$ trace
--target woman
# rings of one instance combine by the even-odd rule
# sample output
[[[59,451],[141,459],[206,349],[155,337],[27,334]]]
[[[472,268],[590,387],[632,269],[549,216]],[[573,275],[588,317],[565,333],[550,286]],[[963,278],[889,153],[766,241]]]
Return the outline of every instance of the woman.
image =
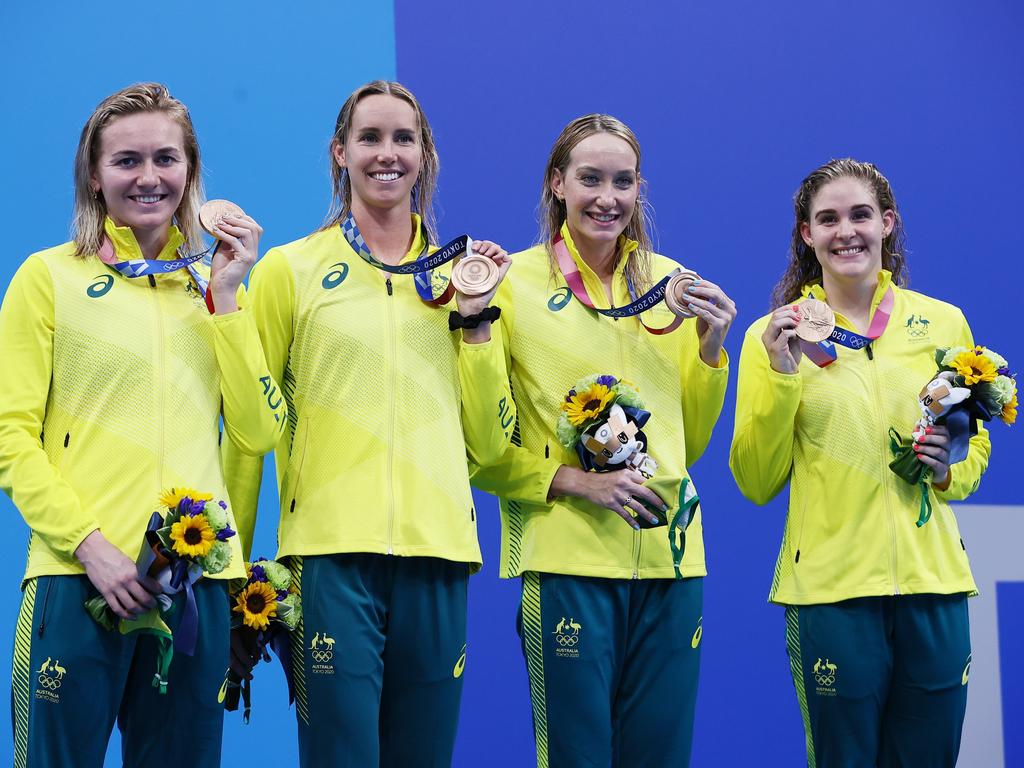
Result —
[[[498,291],[504,342],[520,416],[514,443],[499,461],[474,473],[474,485],[501,496],[503,523],[501,575],[522,578],[521,634],[529,674],[539,766],[617,765],[626,767],[688,764],[699,666],[704,560],[700,511],[693,514],[680,563],[677,526],[641,527],[679,521],[675,514],[693,503],[688,468],[704,451],[723,403],[728,373],[723,341],[736,312],[733,303],[715,283],[700,280],[689,288],[689,310],[698,317],[673,333],[649,333],[637,316],[609,317],[599,311],[629,304],[679,265],[653,252],[645,225],[639,143],[630,129],[614,117],[592,113],[567,124],[553,147],[544,176],[541,199],[542,243],[515,257],[517,274]],[[575,381],[596,374],[637,389],[650,421],[632,423],[644,429],[643,448],[658,464],[649,483],[640,470],[583,471],[581,453],[560,441],[559,416]],[[644,319],[661,331],[674,316],[660,305]],[[583,411],[588,407],[573,391],[570,396]]]
[[[133,85],[106,98],[83,128],[76,157],[74,241],[30,255],[10,283],[0,315],[0,481],[32,530],[15,640],[13,710],[16,766],[101,766],[115,717],[122,731],[122,754],[125,766],[219,765],[222,715],[216,692],[228,658],[228,604],[224,579],[244,575],[240,546],[217,580],[201,580],[195,587],[200,629],[194,657],[178,655],[171,667],[168,693],[161,696],[151,683],[157,650],[154,637],[105,631],[82,609],[85,601],[100,594],[117,616],[129,620],[154,607],[158,584],[136,572],[135,559],[161,490],[185,485],[226,498],[218,448],[221,413],[230,440],[252,455],[271,449],[287,412],[269,407],[258,379],[269,376],[251,313],[238,309],[242,280],[256,259],[261,227],[248,216],[226,218],[215,231],[221,243],[209,268],[198,266],[131,279],[113,267],[129,259],[170,260],[201,248],[197,211],[202,200],[200,152],[188,110],[160,84]]]
[[[908,432],[919,417],[918,392],[936,374],[935,347],[972,344],[970,329],[958,308],[907,289],[902,223],[889,183],[874,165],[847,159],[831,161],[807,176],[797,193],[790,263],[773,294],[774,311],[748,328],[742,351],[731,467],[741,491],[754,502],[764,505],[790,483],[789,511],[769,600],[786,606],[787,639],[791,668],[804,721],[809,765],[954,766],[959,746],[970,660],[967,596],[977,591],[949,501],[965,498],[977,487],[990,454],[987,432],[980,427],[964,462],[949,467],[949,432],[937,424],[915,444],[918,459],[931,470],[932,520],[918,526],[920,491],[890,472],[889,426]],[[828,303],[840,328],[863,336],[863,350],[835,346],[831,362],[818,345],[801,344],[796,331],[806,311],[797,302],[808,297]]]
[[[271,250],[252,275],[252,295],[259,329],[272,371],[282,380],[291,422],[276,451],[281,509],[278,557],[287,557],[301,589],[304,621],[292,638],[300,759],[302,766],[449,766],[453,751],[466,649],[467,578],[481,563],[466,457],[487,462],[508,444],[511,406],[500,338],[492,338],[492,311],[485,311],[494,290],[474,298],[458,295],[458,311],[452,310],[445,267],[413,276],[386,271],[414,264],[435,242],[431,205],[439,164],[428,122],[413,94],[397,83],[375,81],[356,90],[340,109],[331,146],[335,203],[323,228],[302,240]],[[476,251],[492,259],[500,277],[509,267],[508,255],[493,243],[480,242]],[[258,478],[250,474],[239,496],[255,500]],[[235,664],[241,672],[254,661],[239,647]]]

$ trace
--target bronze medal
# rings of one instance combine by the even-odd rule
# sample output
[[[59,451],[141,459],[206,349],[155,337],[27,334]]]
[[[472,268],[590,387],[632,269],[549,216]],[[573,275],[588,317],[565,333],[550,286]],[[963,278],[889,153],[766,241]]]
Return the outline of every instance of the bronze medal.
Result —
[[[835,327],[835,316],[832,310],[826,303],[816,299],[809,298],[797,305],[800,309],[800,318],[796,327],[796,334],[800,339],[813,343],[818,343],[824,341],[830,337]]]
[[[492,290],[499,280],[499,269],[492,259],[476,254],[471,254],[461,259],[452,269],[451,280],[457,290],[464,295],[472,297],[485,294]]]
[[[697,316],[689,308],[690,300],[687,290],[694,281],[700,279],[696,272],[684,269],[671,278],[666,287],[664,300],[666,305],[678,318],[692,318]]]
[[[237,205],[227,200],[221,199],[214,199],[206,202],[202,205],[199,211],[199,217],[200,223],[204,230],[208,233],[214,236],[213,228],[221,223],[225,216],[245,216],[244,211]]]

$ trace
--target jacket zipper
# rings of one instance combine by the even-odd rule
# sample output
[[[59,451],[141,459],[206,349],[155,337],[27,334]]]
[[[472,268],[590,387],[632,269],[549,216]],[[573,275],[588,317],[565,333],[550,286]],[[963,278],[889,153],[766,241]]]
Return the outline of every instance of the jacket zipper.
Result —
[[[47,608],[50,591],[55,577],[49,576],[47,579],[46,586],[43,595],[42,612],[39,626],[37,634],[39,638],[42,638],[44,634],[47,618]]]
[[[149,275],[150,286],[153,290],[152,295],[155,309],[156,331],[156,390],[158,398],[157,407],[157,413],[158,433],[156,451],[156,482],[157,494],[161,493],[163,486],[163,471],[165,427],[165,384],[166,378],[164,369],[165,361],[165,349],[164,326],[156,279],[153,275]]]
[[[387,469],[388,495],[387,500],[387,555],[393,555],[393,532],[395,511],[394,494],[393,461],[396,413],[396,399],[395,392],[397,359],[395,336],[396,335],[393,302],[385,301],[387,318],[389,379],[388,386],[389,416],[388,432]],[[394,296],[390,275],[386,280],[387,297]]]
[[[300,446],[302,453],[296,470],[294,483],[292,483],[291,494],[292,497],[290,503],[289,512],[294,513],[296,505],[297,492],[298,490],[305,458],[306,449],[306,445],[308,438],[308,425],[306,422],[306,416],[297,423],[302,426],[302,442]]]
[[[889,497],[889,491],[888,472],[882,471],[882,477],[883,495],[891,543],[891,556],[890,569],[894,595],[900,595],[898,583],[896,526]],[[874,342],[870,342],[866,348],[870,375],[875,395],[874,401],[875,405],[876,424],[884,431],[884,415],[881,410],[882,393],[879,385],[872,347]],[[880,447],[881,459],[881,466],[887,468],[889,461],[883,441]]]
[[[67,431],[63,443],[63,447],[58,465],[58,468],[62,477],[66,478],[65,467],[66,467],[68,451],[70,440],[70,432]]]
[[[623,334],[630,330],[630,326],[639,326],[638,318],[634,323],[629,323],[622,325],[612,325],[612,331],[616,337],[619,365],[618,378],[623,378],[627,375],[626,366],[626,357],[624,345]],[[633,528],[633,544],[632,548],[633,558],[633,568],[632,579],[638,579],[642,554],[643,530]]]

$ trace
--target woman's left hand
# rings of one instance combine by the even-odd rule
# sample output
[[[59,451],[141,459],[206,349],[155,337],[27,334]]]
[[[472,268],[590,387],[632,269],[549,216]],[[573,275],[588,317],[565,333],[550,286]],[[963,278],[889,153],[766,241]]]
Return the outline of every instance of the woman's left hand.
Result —
[[[926,428],[925,433],[914,442],[913,448],[919,460],[932,470],[932,484],[941,491],[949,486],[950,473],[949,458],[950,436],[946,426],[935,424]]]
[[[494,287],[485,294],[469,297],[457,291],[456,300],[459,313],[464,317],[477,314],[488,307],[512,263],[511,259],[506,251],[499,245],[491,241],[482,240],[473,242],[473,252],[477,254],[491,259],[498,268],[498,279]],[[463,329],[463,338],[467,341],[485,341],[490,338],[489,324],[484,323],[476,329]]]
[[[700,343],[700,357],[707,364],[716,368],[720,363],[720,357],[726,335],[737,313],[735,304],[719,286],[707,280],[697,280],[687,288],[690,297],[689,309],[697,315],[697,332]]]
[[[258,258],[258,248],[263,229],[256,221],[247,215],[237,216],[228,215],[224,217],[214,228],[214,234],[220,242],[212,261],[209,289],[212,293],[214,306],[218,315],[237,311],[236,295],[239,287]]]

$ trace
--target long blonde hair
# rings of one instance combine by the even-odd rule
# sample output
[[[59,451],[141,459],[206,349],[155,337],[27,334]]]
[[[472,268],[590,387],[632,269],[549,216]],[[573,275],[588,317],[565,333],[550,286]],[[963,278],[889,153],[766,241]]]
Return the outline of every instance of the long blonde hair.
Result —
[[[639,188],[637,202],[623,235],[639,244],[630,256],[625,268],[626,276],[641,294],[652,285],[652,258],[650,206],[646,198],[646,183],[639,174],[641,153],[638,140],[632,130],[621,121],[611,115],[594,113],[576,118],[564,128],[552,148],[545,171],[539,208],[540,233],[538,242],[546,245],[553,279],[559,274],[552,244],[567,216],[565,202],[556,197],[551,187],[556,169],[564,176],[569,165],[572,150],[583,140],[598,133],[610,133],[624,140],[635,153],[637,160],[636,172]]]
[[[822,281],[822,269],[813,249],[802,239],[801,224],[810,223],[812,201],[823,186],[842,178],[853,178],[862,182],[872,193],[881,212],[892,210],[895,224],[882,243],[882,267],[891,272],[893,284],[904,286],[910,282],[905,255],[905,237],[902,219],[889,181],[873,164],[848,158],[834,159],[811,172],[803,181],[794,196],[794,226],[792,231],[788,265],[784,273],[772,290],[771,306],[773,310],[800,297],[804,285]]]
[[[158,83],[139,83],[121,90],[105,98],[95,109],[82,130],[75,158],[75,200],[72,233],[76,246],[75,257],[84,258],[98,252],[104,238],[104,221],[108,211],[102,194],[94,193],[90,183],[99,157],[103,130],[118,118],[138,113],[155,112],[167,115],[181,127],[187,164],[187,179],[182,199],[174,215],[174,220],[185,239],[185,247],[195,253],[204,247],[197,214],[204,198],[202,185],[200,152],[193,125],[188,110],[182,102],[171,96],[166,86]]]
[[[321,230],[325,230],[344,220],[352,209],[352,189],[347,170],[341,167],[334,158],[333,148],[337,145],[343,145],[349,133],[355,108],[362,99],[371,95],[391,95],[409,104],[415,113],[419,127],[422,159],[417,180],[412,189],[412,211],[420,215],[433,242],[438,240],[435,214],[433,204],[440,164],[430,125],[416,97],[398,82],[377,80],[366,84],[357,89],[346,99],[339,112],[330,146],[332,186],[333,195],[332,202]]]

